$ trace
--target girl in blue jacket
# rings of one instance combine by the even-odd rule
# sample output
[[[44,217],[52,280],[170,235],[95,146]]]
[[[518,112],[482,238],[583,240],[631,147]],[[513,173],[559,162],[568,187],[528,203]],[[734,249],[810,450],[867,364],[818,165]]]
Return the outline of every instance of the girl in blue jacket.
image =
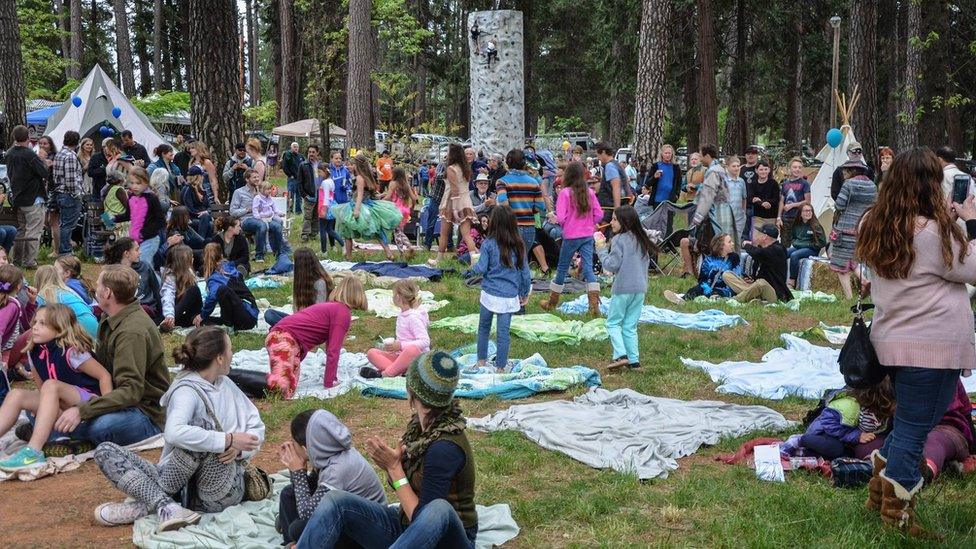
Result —
[[[233,263],[226,261],[223,257],[222,246],[212,242],[205,246],[203,255],[204,277],[206,279],[207,293],[201,312],[194,320],[194,326],[217,324],[227,326],[235,330],[246,330],[254,328],[257,324],[258,312],[255,298],[245,284],[243,278]],[[212,314],[219,303],[221,316],[213,318]]]

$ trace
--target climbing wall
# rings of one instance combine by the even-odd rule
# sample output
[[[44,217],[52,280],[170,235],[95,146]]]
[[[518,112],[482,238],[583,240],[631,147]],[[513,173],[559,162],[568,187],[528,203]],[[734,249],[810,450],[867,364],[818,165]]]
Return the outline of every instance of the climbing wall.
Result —
[[[521,148],[524,143],[524,76],[523,53],[523,20],[521,12],[510,10],[472,12],[468,17],[468,39],[470,62],[470,134],[472,145],[488,154],[495,153],[505,154],[512,148]],[[471,31],[476,28],[477,42]]]

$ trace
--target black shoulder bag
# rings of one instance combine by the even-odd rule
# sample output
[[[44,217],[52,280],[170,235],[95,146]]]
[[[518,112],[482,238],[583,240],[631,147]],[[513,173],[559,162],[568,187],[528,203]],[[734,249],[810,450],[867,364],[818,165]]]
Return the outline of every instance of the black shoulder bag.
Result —
[[[873,308],[873,305],[862,305],[861,288],[859,288],[856,307],[853,308],[854,318],[850,332],[846,341],[840,352],[838,360],[839,367],[847,386],[856,389],[867,389],[880,383],[887,375],[887,369],[880,364],[870,338],[870,329],[866,324],[863,317],[864,310]]]

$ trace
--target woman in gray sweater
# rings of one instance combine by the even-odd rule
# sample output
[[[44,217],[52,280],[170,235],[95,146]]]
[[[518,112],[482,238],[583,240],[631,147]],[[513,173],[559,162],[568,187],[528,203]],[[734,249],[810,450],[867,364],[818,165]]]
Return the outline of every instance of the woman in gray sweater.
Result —
[[[653,252],[653,245],[641,225],[636,210],[631,206],[623,206],[616,209],[611,220],[611,227],[614,234],[608,250],[606,241],[599,232],[596,236],[596,249],[604,271],[615,274],[610,304],[607,315],[606,326],[612,345],[614,359],[607,369],[612,371],[619,370],[625,365],[631,368],[640,368],[639,359],[637,327],[646,295],[650,257]]]
[[[863,164],[851,161],[841,166],[845,179],[835,202],[835,221],[830,236],[830,268],[838,275],[842,289],[847,299],[852,298],[852,286],[850,274],[856,267],[853,257],[857,239],[857,227],[864,212],[875,202],[877,195],[877,186],[862,172]]]

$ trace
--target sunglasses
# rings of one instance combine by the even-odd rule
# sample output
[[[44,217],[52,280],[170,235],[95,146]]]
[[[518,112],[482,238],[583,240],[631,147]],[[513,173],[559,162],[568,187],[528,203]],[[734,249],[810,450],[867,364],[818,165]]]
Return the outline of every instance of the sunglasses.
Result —
[[[851,154],[862,154],[862,149],[858,148],[854,148],[856,149],[850,149],[848,152]]]

